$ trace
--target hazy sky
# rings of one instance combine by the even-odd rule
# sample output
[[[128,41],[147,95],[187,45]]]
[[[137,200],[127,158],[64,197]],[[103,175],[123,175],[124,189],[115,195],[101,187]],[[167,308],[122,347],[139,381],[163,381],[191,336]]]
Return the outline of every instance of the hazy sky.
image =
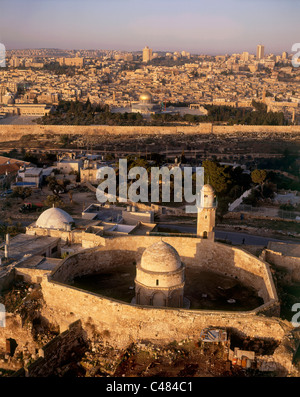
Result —
[[[300,0],[143,0],[0,0],[0,41],[7,49],[28,48],[95,49],[141,50],[146,44],[155,51],[163,50],[178,51],[186,50],[195,53],[220,54],[247,51],[254,53],[257,44],[264,44],[266,53],[273,52],[291,51],[292,44],[300,41],[299,19],[300,15]]]

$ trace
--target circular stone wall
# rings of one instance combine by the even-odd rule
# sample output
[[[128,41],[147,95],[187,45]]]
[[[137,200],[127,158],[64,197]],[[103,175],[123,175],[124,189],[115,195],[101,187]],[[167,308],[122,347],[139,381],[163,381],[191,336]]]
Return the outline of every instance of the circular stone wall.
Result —
[[[265,311],[269,306],[274,308],[278,302],[277,295],[268,265],[252,255],[244,251],[234,247],[195,238],[179,237],[168,237],[163,240],[176,249],[181,259],[187,268],[192,267],[200,270],[209,270],[228,277],[238,280],[246,286],[255,289],[257,295],[263,299]],[[75,277],[80,277],[84,275],[100,273],[107,269],[111,271],[119,266],[127,266],[131,268],[139,262],[145,249],[161,239],[160,237],[148,236],[128,236],[124,237],[107,239],[105,247],[93,248],[85,250],[66,258],[58,268],[51,273],[50,280],[57,281],[61,283],[72,283]]]

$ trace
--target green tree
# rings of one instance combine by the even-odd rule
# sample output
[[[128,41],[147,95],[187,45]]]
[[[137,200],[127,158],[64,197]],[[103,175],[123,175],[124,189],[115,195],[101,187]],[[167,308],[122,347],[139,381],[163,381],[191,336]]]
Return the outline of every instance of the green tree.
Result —
[[[15,197],[19,197],[23,199],[24,200],[32,194],[32,189],[27,187],[15,187],[13,190],[12,196]]]
[[[260,185],[264,182],[267,176],[267,174],[266,170],[261,170],[257,169],[251,172],[251,176],[252,182]]]
[[[65,187],[59,183],[58,182],[55,177],[49,176],[46,181],[48,182],[48,188],[55,194],[53,195],[59,196],[59,194],[64,192],[65,191]]]
[[[205,183],[209,183],[214,189],[216,193],[223,193],[227,191],[232,182],[230,175],[225,166],[221,166],[218,162],[208,160],[204,160],[202,164],[204,168],[204,177]]]
[[[258,184],[260,187],[260,193],[263,198],[265,198],[264,193],[264,183],[266,179],[267,175],[267,174],[266,170],[261,170],[257,169],[251,172],[251,178],[252,182]]]
[[[55,195],[49,195],[44,202],[44,205],[47,207],[63,207],[64,205],[63,201],[57,196]]]

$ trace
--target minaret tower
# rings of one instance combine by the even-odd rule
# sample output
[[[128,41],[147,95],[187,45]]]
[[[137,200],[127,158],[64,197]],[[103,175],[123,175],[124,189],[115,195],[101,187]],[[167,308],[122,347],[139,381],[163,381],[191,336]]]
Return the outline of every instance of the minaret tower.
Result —
[[[198,209],[197,220],[197,237],[203,238],[214,241],[215,231],[216,204],[215,195],[213,188],[208,184],[207,184],[202,187],[200,194],[201,194],[201,198]]]

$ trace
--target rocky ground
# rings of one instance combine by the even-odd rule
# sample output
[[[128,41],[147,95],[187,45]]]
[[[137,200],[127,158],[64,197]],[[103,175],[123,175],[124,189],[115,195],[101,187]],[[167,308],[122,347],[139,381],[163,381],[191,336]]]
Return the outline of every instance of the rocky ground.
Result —
[[[165,346],[157,345],[149,342],[132,344],[124,351],[112,350],[109,346],[97,341],[92,343],[92,346],[80,363],[86,370],[86,376],[145,377],[179,377],[220,376],[230,376],[235,375],[242,376],[246,376],[246,372],[241,369],[231,369],[226,359],[227,354],[225,346],[217,344],[205,347],[190,341],[184,341],[178,344],[175,342]]]

